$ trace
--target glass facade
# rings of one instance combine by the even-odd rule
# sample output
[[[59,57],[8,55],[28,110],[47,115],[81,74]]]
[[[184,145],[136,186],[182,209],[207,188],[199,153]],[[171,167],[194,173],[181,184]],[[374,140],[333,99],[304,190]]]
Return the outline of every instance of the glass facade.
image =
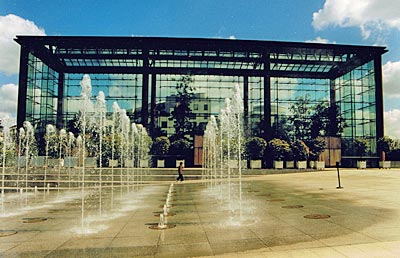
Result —
[[[171,113],[177,104],[177,84],[183,76],[190,76],[194,90],[190,108],[192,112],[190,119],[194,129],[194,134],[202,134],[210,115],[218,116],[226,98],[231,97],[234,85],[239,84],[244,102],[244,123],[247,135],[262,135],[267,138],[278,128],[280,121],[288,121],[292,114],[291,106],[305,98],[311,107],[321,104],[337,107],[346,124],[341,136],[349,147],[345,156],[355,156],[351,144],[358,136],[367,139],[370,144],[369,156],[376,156],[376,140],[383,135],[383,123],[381,57],[386,48],[378,47],[242,40],[153,38],[131,37],[127,38],[109,37],[63,37],[19,36],[16,40],[21,46],[20,98],[26,97],[26,106],[19,104],[18,119],[19,127],[25,119],[37,124],[56,123],[58,127],[64,127],[78,111],[81,91],[80,82],[84,74],[89,74],[92,82],[92,97],[94,101],[100,90],[104,92],[107,103],[107,111],[111,114],[113,102],[117,102],[121,108],[125,109],[132,122],[144,124],[153,135],[173,135],[174,129]]]
[[[376,150],[376,141],[377,137],[376,124],[376,106],[374,64],[372,61],[358,67],[335,80],[336,96],[336,102],[339,107],[347,125],[344,129],[342,136],[344,143],[348,145],[344,154],[351,156],[356,154],[352,143],[354,139],[361,137],[367,139],[371,147],[369,151],[370,151],[372,155],[377,155]]]
[[[38,125],[44,125],[48,123],[55,124],[56,121],[57,111],[58,81],[58,73],[52,69],[38,58],[30,53],[29,55],[27,67],[28,71],[27,86],[26,111],[26,120]]]
[[[92,101],[94,102],[100,91],[103,92],[107,101],[107,112],[111,114],[113,102],[117,102],[119,106],[127,111],[127,115],[131,118],[132,122],[140,122],[140,112],[142,103],[142,93],[141,89],[142,81],[142,74],[89,74],[92,85]],[[65,74],[65,80],[63,108],[63,113],[64,125],[68,121],[73,118],[75,114],[79,112],[81,97],[80,99],[81,90],[80,81],[82,80],[83,74],[69,74]]]
[[[243,78],[238,76],[220,76],[192,75],[192,85],[194,88],[194,95],[190,106],[192,113],[191,121],[196,132],[202,133],[211,115],[218,116],[218,115],[223,107],[225,99],[231,97],[233,88],[235,84],[243,85]],[[182,76],[183,75],[157,75],[157,88],[156,98],[157,112],[155,116],[157,121],[157,125],[164,135],[171,136],[174,132],[174,125],[171,119],[171,113],[177,103],[177,96],[176,85]]]

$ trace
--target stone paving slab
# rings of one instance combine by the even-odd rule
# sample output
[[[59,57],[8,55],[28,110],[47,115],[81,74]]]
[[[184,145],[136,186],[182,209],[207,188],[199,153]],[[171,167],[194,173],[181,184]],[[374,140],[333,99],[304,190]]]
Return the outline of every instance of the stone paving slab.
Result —
[[[40,191],[37,195],[5,196],[0,213],[0,232],[17,231],[14,235],[0,237],[0,257],[205,257],[209,256],[224,257],[400,257],[400,196],[400,169],[385,170],[371,169],[363,170],[341,169],[342,189],[337,189],[337,170],[282,174],[245,176],[240,184],[237,179],[232,179],[230,185],[218,181],[192,180],[174,184],[170,210],[172,214],[166,217],[166,224],[176,226],[162,231],[148,228],[157,224],[171,181],[153,183],[128,191],[127,187],[86,192],[83,201],[85,209],[81,210],[82,202],[81,194],[66,192],[45,194]],[[303,217],[311,214],[330,215],[324,219],[308,219]],[[24,223],[24,218],[46,218],[47,220],[34,223]]]

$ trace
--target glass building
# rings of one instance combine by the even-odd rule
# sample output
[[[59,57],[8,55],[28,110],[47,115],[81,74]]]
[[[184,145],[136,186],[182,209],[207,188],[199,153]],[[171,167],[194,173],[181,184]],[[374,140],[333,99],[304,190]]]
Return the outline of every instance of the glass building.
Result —
[[[342,139],[352,140],[361,136],[370,142],[369,156],[377,158],[376,140],[384,135],[383,121],[382,66],[381,56],[387,51],[384,47],[246,40],[140,37],[75,37],[53,36],[17,36],[16,41],[21,45],[17,126],[21,126],[26,119],[41,128],[48,123],[56,124],[58,128],[64,128],[79,110],[80,92],[80,81],[84,74],[89,74],[92,80],[94,100],[100,90],[105,93],[108,112],[112,112],[112,102],[117,101],[120,107],[126,109],[131,121],[144,124],[153,136],[162,134],[170,136],[174,131],[171,112],[176,104],[177,83],[184,75],[190,75],[196,90],[191,104],[192,118],[196,133],[201,134],[210,115],[218,115],[226,97],[231,97],[233,85],[239,84],[243,92],[244,110],[244,125],[248,135],[264,134],[267,138],[271,135],[278,123],[291,115],[291,106],[300,99],[306,98],[311,106],[323,103],[337,107],[346,125],[341,135]],[[356,154],[351,149],[346,155],[350,158]]]

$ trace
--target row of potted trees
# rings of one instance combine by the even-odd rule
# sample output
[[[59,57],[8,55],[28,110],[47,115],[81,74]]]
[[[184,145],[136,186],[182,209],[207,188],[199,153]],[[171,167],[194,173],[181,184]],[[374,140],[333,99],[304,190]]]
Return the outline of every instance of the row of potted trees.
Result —
[[[308,160],[311,168],[323,169],[325,165],[324,161],[319,161],[320,154],[324,151],[326,144],[323,138],[312,139],[306,142],[298,140],[290,143],[284,140],[277,138],[271,139],[268,143],[265,139],[258,137],[251,137],[246,144],[246,154],[250,161],[250,168],[259,168],[261,164],[261,160],[264,160],[273,165],[274,168],[281,169],[284,167],[284,161],[286,164],[286,168],[290,168],[307,169],[307,162]]]
[[[192,154],[190,142],[186,139],[180,139],[170,142],[169,138],[165,136],[160,136],[155,139],[152,144],[150,151],[152,155],[155,160],[153,161],[157,167],[167,167],[166,160],[167,156],[175,159],[174,163],[177,167],[180,162],[185,163],[185,160],[189,160],[189,158]]]

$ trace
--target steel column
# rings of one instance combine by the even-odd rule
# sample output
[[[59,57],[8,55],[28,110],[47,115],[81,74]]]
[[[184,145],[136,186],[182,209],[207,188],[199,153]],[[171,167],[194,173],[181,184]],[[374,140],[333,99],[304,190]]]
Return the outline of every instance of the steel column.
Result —
[[[28,66],[29,52],[28,48],[22,45],[21,44],[20,53],[20,57],[19,76],[18,97],[17,119],[17,128],[23,127],[23,123],[26,119],[26,111],[27,93],[28,71]]]

